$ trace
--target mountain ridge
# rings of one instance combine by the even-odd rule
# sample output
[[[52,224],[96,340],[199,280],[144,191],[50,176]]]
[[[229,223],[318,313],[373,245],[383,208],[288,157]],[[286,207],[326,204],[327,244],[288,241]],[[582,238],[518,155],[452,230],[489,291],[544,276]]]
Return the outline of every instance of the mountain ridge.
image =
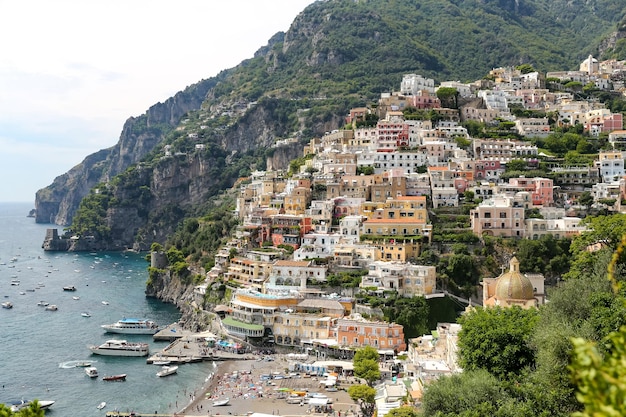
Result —
[[[582,2],[557,0],[547,3],[530,0],[359,1],[330,0],[314,2],[297,15],[287,33],[278,32],[250,58],[235,67],[188,87],[164,102],[153,105],[141,116],[127,119],[116,146],[96,152],[36,194],[36,222],[71,225],[84,198],[98,190],[110,196],[108,209],[140,202],[136,216],[126,215],[122,235],[111,236],[106,248],[129,247],[143,240],[137,247],[146,248],[146,235],[163,236],[175,226],[164,227],[163,217],[176,224],[210,196],[233,184],[236,178],[246,173],[245,162],[264,167],[276,140],[292,137],[304,141],[343,125],[342,115],[351,107],[363,106],[397,87],[403,74],[414,73],[441,79],[478,79],[493,67],[531,62],[539,70],[570,69],[613,35],[616,41],[602,46],[606,52],[614,51],[619,38],[613,31],[622,21],[626,8],[619,1],[601,0]],[[174,178],[157,174],[165,165],[169,171],[178,171],[195,176],[176,180],[170,193],[166,192],[164,178]],[[115,197],[116,192],[128,196],[133,185],[149,190],[136,201]],[[111,230],[119,230],[119,216],[97,218]],[[163,160],[163,150],[166,145],[178,156]],[[551,25],[539,32],[534,26]],[[142,175],[133,179],[133,174],[140,171]],[[587,37],[579,34],[585,28]]]

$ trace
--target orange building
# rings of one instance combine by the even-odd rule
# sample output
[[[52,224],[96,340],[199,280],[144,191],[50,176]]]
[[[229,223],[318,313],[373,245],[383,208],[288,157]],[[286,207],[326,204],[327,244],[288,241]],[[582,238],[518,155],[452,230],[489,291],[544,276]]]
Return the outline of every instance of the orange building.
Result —
[[[341,318],[337,320],[337,341],[340,346],[360,347],[369,346],[382,350],[394,350],[395,352],[406,351],[406,346],[403,330],[403,326],[395,323],[367,321],[363,319],[349,318]]]

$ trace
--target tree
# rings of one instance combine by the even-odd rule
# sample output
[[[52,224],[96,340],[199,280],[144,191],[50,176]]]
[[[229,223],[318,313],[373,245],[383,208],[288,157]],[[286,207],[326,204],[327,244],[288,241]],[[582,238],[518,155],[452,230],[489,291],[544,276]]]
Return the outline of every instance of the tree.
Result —
[[[516,159],[508,162],[507,161],[505,169],[507,172],[516,171],[524,171],[527,169],[528,165],[526,161],[520,159]]]
[[[357,350],[353,358],[354,374],[358,377],[366,380],[369,387],[372,386],[373,382],[379,380],[381,376],[378,363],[379,359],[379,355],[377,350],[370,346],[365,346],[364,348]]]
[[[444,416],[448,417],[457,416],[493,416],[497,410],[497,404],[506,398],[506,394],[497,378],[484,370],[472,371],[467,371],[449,376],[444,376],[433,382],[426,387],[422,400],[422,410],[425,417]]]
[[[373,416],[375,409],[375,400],[376,390],[370,386],[364,385],[354,385],[348,388],[348,393],[351,399],[359,405],[361,412],[364,417],[369,417]]]
[[[0,404],[0,417],[44,417],[45,413],[45,410],[41,409],[37,400],[35,400],[26,407],[22,408],[18,412],[13,412],[10,407],[9,407],[4,404]]]
[[[424,297],[415,296],[408,298],[408,297],[390,298],[385,301],[385,307],[382,309],[388,322],[394,322],[403,326],[404,335],[407,340],[424,334],[429,330],[428,326],[429,308]]]
[[[389,411],[386,415],[386,416],[391,417],[419,417],[419,414],[415,408],[408,406],[401,406],[403,407],[396,408]]]
[[[457,89],[452,87],[439,87],[436,92],[437,97],[441,102],[443,107],[454,108],[458,108],[458,97],[459,93]]]
[[[458,339],[460,366],[466,370],[475,370],[484,369],[499,378],[516,379],[520,376],[522,371],[533,366],[535,361],[535,353],[530,342],[538,317],[538,313],[536,309],[525,310],[516,306],[506,308],[499,307],[487,308],[477,308],[460,318],[459,323],[463,326]]]

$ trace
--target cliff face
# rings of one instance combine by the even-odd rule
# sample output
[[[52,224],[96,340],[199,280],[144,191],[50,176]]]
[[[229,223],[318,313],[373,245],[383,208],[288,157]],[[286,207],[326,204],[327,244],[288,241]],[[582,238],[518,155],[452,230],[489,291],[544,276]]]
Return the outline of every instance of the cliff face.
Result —
[[[199,108],[206,96],[207,91],[215,84],[216,79],[208,81],[202,81],[162,103],[154,104],[143,116],[128,119],[125,123],[118,142],[115,146],[101,150],[88,156],[79,164],[66,173],[56,178],[51,185],[38,191],[35,197],[36,223],[52,223],[65,226],[69,225],[82,199],[96,184],[107,181],[141,160],[161,143],[167,131],[177,126],[182,116],[188,112]]]

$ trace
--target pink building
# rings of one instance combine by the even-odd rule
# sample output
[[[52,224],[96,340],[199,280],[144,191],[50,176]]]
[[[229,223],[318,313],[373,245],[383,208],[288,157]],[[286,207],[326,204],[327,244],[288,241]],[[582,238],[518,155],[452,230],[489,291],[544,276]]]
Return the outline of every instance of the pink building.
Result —
[[[508,185],[504,185],[500,187],[500,190],[510,191],[514,193],[521,191],[528,191],[531,195],[532,204],[536,206],[549,206],[553,205],[554,201],[553,180],[539,177],[531,178],[522,178],[510,178]]]

